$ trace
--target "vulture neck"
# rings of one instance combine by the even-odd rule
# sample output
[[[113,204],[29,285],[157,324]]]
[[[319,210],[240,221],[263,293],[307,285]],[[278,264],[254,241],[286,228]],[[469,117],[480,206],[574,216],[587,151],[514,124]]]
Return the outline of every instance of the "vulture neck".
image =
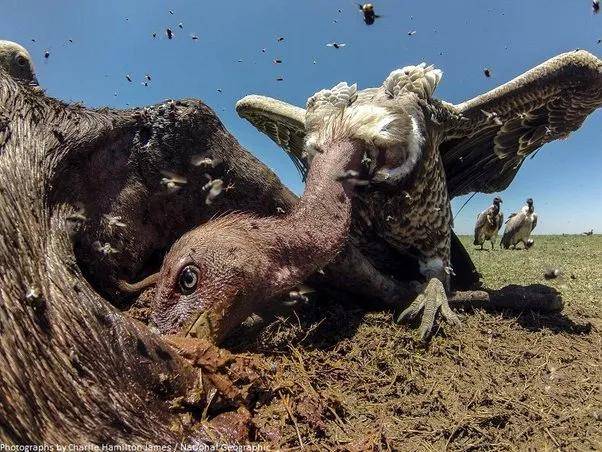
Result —
[[[292,282],[301,282],[313,273],[330,263],[343,248],[348,235],[351,221],[353,193],[358,179],[341,180],[341,176],[350,170],[359,172],[364,148],[359,141],[342,141],[333,143],[322,153],[318,153],[313,159],[303,195],[290,214],[275,223],[273,229],[274,236],[284,249],[284,260],[281,264],[278,278],[274,282],[273,292],[279,292],[290,286]]]

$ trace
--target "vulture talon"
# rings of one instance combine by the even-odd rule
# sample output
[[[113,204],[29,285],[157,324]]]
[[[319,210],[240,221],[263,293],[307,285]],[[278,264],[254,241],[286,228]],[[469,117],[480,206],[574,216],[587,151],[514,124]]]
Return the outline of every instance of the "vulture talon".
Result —
[[[418,332],[421,341],[425,341],[431,334],[434,326],[437,313],[439,312],[444,320],[451,325],[460,326],[461,322],[458,316],[453,312],[449,306],[445,289],[443,284],[438,278],[432,278],[427,284],[423,291],[416,298],[397,318],[397,322],[414,319],[421,311],[423,312]]]

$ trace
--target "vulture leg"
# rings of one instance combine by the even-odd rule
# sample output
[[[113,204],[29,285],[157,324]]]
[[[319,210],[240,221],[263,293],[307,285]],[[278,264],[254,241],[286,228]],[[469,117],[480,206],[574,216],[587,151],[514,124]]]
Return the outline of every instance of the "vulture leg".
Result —
[[[425,340],[430,334],[434,326],[436,315],[439,311],[445,321],[453,325],[460,325],[461,322],[457,315],[453,312],[449,306],[446,291],[444,285],[439,278],[434,277],[429,280],[424,289],[409,306],[402,312],[398,318],[399,321],[415,318],[422,310],[423,312],[421,322],[419,329],[420,340]]]
[[[415,318],[422,310],[422,317],[418,332],[421,340],[426,340],[430,335],[434,326],[437,313],[440,312],[444,320],[451,325],[460,325],[461,323],[458,317],[449,307],[447,294],[450,287],[450,278],[449,263],[448,258],[442,261],[438,259],[427,259],[421,262],[421,271],[427,282],[414,300],[399,316],[397,322]]]

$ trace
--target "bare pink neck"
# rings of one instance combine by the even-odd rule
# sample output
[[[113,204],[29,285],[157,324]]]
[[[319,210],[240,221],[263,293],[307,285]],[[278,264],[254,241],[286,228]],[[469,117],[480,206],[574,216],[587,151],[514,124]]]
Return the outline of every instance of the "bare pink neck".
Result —
[[[352,208],[352,197],[355,186],[353,181],[339,179],[348,170],[360,171],[362,155],[362,147],[360,142],[343,141],[335,143],[324,152],[315,155],[310,169],[304,194],[291,213],[274,224],[274,233],[286,251],[281,263],[279,276],[274,279],[272,290],[275,294],[287,289],[296,283],[300,283],[314,272],[328,264],[344,246],[350,227]]]

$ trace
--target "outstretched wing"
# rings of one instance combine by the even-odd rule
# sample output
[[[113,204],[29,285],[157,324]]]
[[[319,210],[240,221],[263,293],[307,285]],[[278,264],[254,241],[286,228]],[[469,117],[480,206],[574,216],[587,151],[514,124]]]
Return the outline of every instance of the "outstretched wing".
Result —
[[[305,110],[300,108],[272,98],[256,95],[249,95],[238,101],[236,105],[236,111],[241,117],[246,119],[257,128],[267,135],[275,142],[286,151],[303,177],[305,177],[307,170],[303,157],[305,130]]]
[[[602,104],[602,60],[585,51],[576,51],[559,55],[538,66],[509,82],[491,91],[456,106],[446,104],[453,114],[447,126],[447,137],[440,147],[451,197],[476,191],[490,193],[504,190],[510,184],[525,158],[546,143],[567,136],[581,126],[586,117]]]

